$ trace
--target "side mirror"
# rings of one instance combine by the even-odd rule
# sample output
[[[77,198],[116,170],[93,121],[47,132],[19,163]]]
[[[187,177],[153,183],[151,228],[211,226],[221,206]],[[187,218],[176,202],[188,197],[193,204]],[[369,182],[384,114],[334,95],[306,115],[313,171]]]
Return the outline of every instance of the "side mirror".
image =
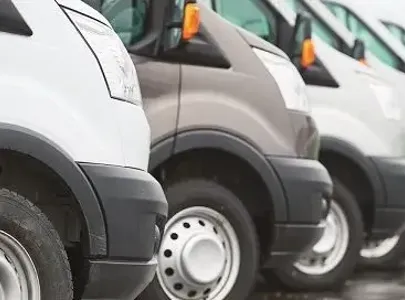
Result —
[[[295,62],[297,62],[297,58],[299,58],[299,67],[305,69],[309,67],[315,63],[315,48],[312,39],[312,20],[308,16],[301,13],[297,14],[293,33],[290,42],[290,53],[291,59]]]
[[[365,52],[365,45],[363,41],[363,40],[356,38],[354,44],[352,51],[352,57],[362,63],[367,65],[366,61]]]
[[[181,44],[186,42],[193,38],[197,34],[199,30],[200,22],[200,11],[196,0],[189,0],[181,1],[171,0],[171,4],[168,8],[168,20],[165,24],[164,32],[163,49],[165,51],[176,48]]]

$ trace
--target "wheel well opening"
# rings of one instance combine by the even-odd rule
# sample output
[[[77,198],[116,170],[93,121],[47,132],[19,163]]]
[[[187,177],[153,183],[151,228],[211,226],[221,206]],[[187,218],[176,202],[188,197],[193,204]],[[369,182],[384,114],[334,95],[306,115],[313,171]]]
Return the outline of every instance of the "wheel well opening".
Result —
[[[328,170],[332,177],[336,177],[343,184],[353,193],[361,211],[366,232],[369,233],[371,229],[373,218],[374,197],[372,185],[363,170],[352,160],[336,152],[321,150],[320,155],[320,161]]]
[[[272,237],[271,235],[274,223],[272,218],[273,210],[271,197],[261,176],[244,160],[237,156],[221,150],[211,149],[197,149],[181,153],[173,156],[168,160],[161,164],[151,171],[152,175],[161,183],[164,188],[170,184],[184,179],[197,178],[202,178],[214,181],[224,186],[233,192],[242,202],[252,218],[255,225],[258,236],[262,254],[268,254]]]
[[[28,155],[18,152],[10,150],[0,150],[0,186],[15,192],[26,198],[34,204],[46,215],[57,231],[66,249],[71,264],[75,287],[76,286],[75,275],[81,273],[84,261],[83,254],[83,249],[87,248],[88,243],[85,224],[79,203],[63,179],[47,165],[36,159]]]

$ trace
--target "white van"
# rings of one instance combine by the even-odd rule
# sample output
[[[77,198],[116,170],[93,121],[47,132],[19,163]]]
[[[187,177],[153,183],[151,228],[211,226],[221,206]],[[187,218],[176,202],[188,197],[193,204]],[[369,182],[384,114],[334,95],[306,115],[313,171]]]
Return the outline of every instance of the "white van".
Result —
[[[157,264],[156,258],[167,213],[167,204],[161,185],[147,172],[150,148],[150,130],[143,108],[136,70],[122,43],[103,16],[78,0],[49,0],[35,1],[1,0],[0,8],[0,205],[0,298],[11,300],[129,299],[134,299],[153,279]]]
[[[365,63],[371,67],[383,78],[392,84],[395,88],[401,92],[401,100],[400,104],[403,110],[405,106],[405,73],[395,69],[387,65],[381,61],[368,50],[363,57],[356,57],[357,50],[355,49],[359,41],[352,34],[329,10],[321,1],[305,0],[290,0],[286,2],[293,8],[295,12],[304,12],[312,18],[314,32],[326,43],[341,52],[358,59],[365,58]],[[361,252],[362,258],[361,262],[363,266],[383,268],[391,268],[399,266],[398,260],[404,256],[405,252],[405,235],[396,234],[394,237],[384,240],[368,240]],[[372,46],[377,47],[377,43]]]
[[[370,68],[322,42],[320,38],[315,38],[316,56],[315,63],[307,68],[297,64],[307,85],[312,109],[311,113],[317,123],[321,136],[321,148],[320,159],[334,179],[334,196],[324,235],[316,245],[288,268],[283,268],[276,271],[277,276],[285,286],[297,290],[322,290],[340,287],[355,268],[363,243],[364,232],[369,238],[378,239],[390,237],[402,226],[405,218],[405,201],[397,196],[405,193],[405,187],[397,183],[405,178],[405,161],[403,157],[405,152],[402,142],[404,135],[401,126],[402,118],[396,91]],[[275,44],[292,56],[290,45],[284,42],[283,37],[293,30],[296,15],[284,1],[272,0],[243,1],[227,0],[213,0],[207,4],[225,18]],[[398,188],[403,190],[397,195]]]

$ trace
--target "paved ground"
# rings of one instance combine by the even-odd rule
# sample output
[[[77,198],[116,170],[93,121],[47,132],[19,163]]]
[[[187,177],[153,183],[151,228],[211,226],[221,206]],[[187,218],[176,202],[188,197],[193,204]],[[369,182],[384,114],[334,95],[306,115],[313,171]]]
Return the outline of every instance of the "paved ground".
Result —
[[[330,300],[405,300],[405,271],[399,271],[401,272],[389,273],[377,273],[357,274],[352,280],[348,281],[344,290],[337,294],[328,293],[322,294],[295,294],[275,293],[271,294],[267,293],[265,286],[259,286],[258,289],[263,292],[260,292],[249,300]]]

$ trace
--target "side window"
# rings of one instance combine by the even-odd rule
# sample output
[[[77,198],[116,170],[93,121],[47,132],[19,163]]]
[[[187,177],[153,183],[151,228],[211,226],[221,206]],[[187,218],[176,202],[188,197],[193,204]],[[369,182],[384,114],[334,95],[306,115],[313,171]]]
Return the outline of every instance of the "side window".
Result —
[[[312,29],[314,34],[320,38],[326,43],[337,50],[341,51],[342,42],[327,25],[314,14],[310,11],[308,7],[303,4],[301,0],[289,0],[285,3],[289,4],[292,9],[297,13],[303,12],[310,16],[312,20]]]
[[[365,25],[358,17],[353,14],[354,13],[349,12],[347,18],[347,26],[350,31],[358,38],[362,39],[365,43],[366,47],[377,57],[383,62],[390,66],[394,68],[400,68],[400,61],[396,55]]]
[[[102,0],[101,12],[108,20],[125,45],[128,46],[134,44],[144,36],[145,30],[145,24],[147,16],[149,4],[149,0]]]
[[[236,5],[234,0],[215,0],[215,8],[217,13],[232,23],[241,27],[257,35],[271,43],[275,43],[277,38],[277,19],[275,15],[268,11],[262,10],[257,0],[247,0],[241,1]]]

